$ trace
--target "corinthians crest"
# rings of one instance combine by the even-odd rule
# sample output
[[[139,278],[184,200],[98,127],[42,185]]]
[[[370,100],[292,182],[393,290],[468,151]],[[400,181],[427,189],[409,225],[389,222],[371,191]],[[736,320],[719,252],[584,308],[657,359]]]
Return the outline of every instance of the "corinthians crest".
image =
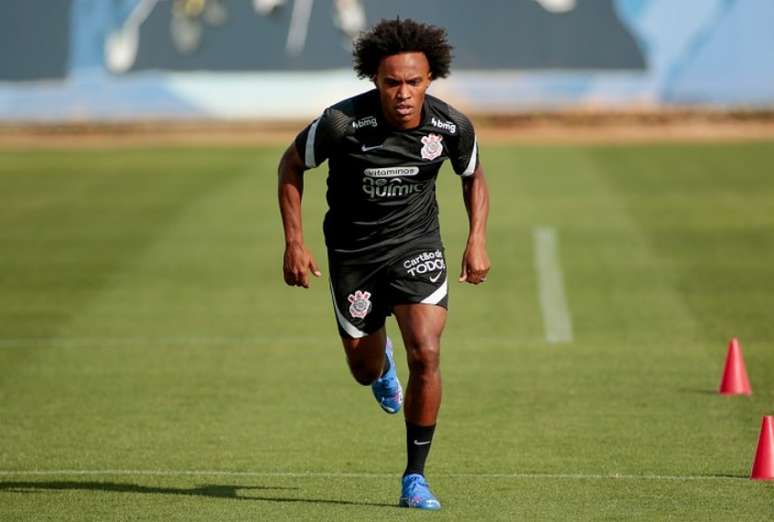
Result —
[[[358,290],[348,296],[348,301],[350,302],[349,313],[354,318],[365,318],[371,309],[370,292]]]
[[[441,143],[442,139],[442,136],[434,134],[428,134],[427,136],[420,138],[423,145],[421,152],[421,158],[428,160],[432,160],[440,156],[443,151],[443,147]]]

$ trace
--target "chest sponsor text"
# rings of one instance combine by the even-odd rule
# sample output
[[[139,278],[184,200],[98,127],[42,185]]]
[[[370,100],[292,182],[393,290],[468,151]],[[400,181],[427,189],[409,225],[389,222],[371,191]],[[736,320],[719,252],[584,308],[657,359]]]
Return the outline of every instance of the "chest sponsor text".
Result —
[[[406,183],[400,178],[394,178],[390,179],[365,177],[363,180],[362,190],[372,199],[377,198],[396,198],[405,197],[420,192],[423,188],[423,184],[419,183]]]
[[[390,178],[410,176],[416,176],[419,172],[419,168],[415,166],[411,166],[409,167],[399,167],[377,168],[368,168],[364,170],[365,176],[375,178]]]

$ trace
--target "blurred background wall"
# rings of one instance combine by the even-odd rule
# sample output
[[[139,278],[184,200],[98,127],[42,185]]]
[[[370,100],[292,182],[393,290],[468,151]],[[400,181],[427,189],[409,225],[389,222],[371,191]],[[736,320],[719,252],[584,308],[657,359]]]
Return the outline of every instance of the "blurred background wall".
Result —
[[[774,0],[164,0],[3,0],[0,4],[0,119],[19,122],[160,119],[290,119],[312,117],[328,104],[371,87],[368,81],[355,79],[351,69],[351,38],[381,18],[408,17],[446,27],[456,52],[452,77],[434,84],[432,92],[469,111],[496,113],[534,110],[652,108],[679,106],[703,106],[753,109],[774,107]]]

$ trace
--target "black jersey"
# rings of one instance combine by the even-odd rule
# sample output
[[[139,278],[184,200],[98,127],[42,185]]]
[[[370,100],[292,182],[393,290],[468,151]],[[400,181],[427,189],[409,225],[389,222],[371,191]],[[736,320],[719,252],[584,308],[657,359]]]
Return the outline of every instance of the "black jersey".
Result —
[[[327,109],[297,136],[295,144],[306,169],[318,166],[327,159],[329,163],[327,199],[329,208],[324,221],[326,244],[331,254],[362,254],[376,259],[400,246],[421,240],[440,241],[437,204],[435,194],[435,179],[444,160],[449,159],[455,172],[461,176],[473,175],[478,162],[477,146],[473,127],[468,118],[438,98],[426,94],[419,127],[407,130],[397,129],[389,125],[383,116],[377,89],[339,102]]]

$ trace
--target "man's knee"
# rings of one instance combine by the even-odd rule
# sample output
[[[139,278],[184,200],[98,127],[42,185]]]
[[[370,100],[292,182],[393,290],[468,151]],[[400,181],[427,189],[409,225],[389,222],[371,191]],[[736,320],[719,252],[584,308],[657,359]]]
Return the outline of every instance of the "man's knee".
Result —
[[[420,374],[429,373],[433,373],[437,371],[440,363],[440,339],[436,337],[428,336],[426,337],[418,337],[407,340],[407,358],[409,367],[412,373]]]
[[[370,385],[381,376],[384,366],[384,353],[385,337],[383,332],[378,332],[365,338],[353,339],[342,338],[342,340],[347,358],[348,365],[353,376],[358,383],[362,385]]]
[[[349,360],[349,366],[350,370],[355,380],[360,384],[365,386],[371,384],[381,376],[382,368],[376,367],[373,365],[365,364],[360,361],[353,361]]]

